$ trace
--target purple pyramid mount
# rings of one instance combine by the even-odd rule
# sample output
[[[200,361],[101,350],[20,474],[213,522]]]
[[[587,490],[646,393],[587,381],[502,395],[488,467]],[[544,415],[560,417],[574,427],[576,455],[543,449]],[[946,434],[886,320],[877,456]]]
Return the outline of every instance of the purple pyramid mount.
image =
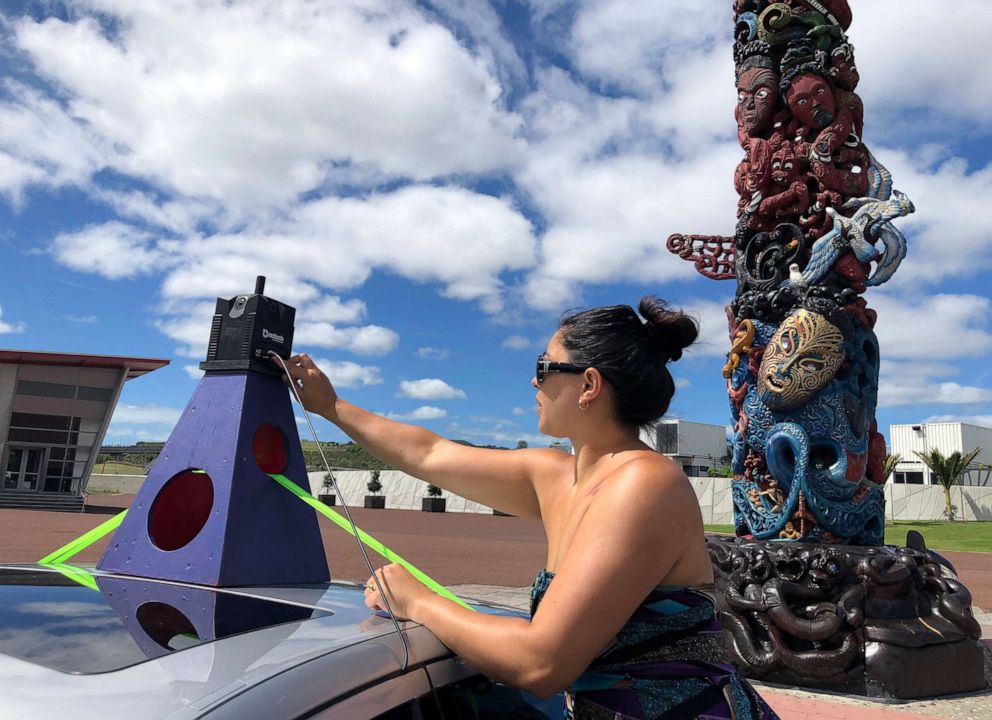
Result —
[[[268,476],[256,457],[259,427],[269,438],[281,436],[283,451],[275,463],[286,466],[282,474],[306,490],[310,489],[288,390],[281,379],[251,371],[226,373],[207,371],[96,568],[100,570],[141,577],[171,580],[218,587],[328,582],[330,576],[314,511]]]

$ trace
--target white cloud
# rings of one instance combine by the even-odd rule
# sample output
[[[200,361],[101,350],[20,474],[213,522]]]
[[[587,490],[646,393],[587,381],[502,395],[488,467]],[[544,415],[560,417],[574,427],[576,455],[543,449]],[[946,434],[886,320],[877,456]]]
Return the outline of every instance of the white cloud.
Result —
[[[665,238],[672,232],[715,234],[732,232],[737,198],[730,179],[742,153],[733,136],[732,102],[727,109],[726,122],[710,125],[682,119],[679,126],[692,131],[691,156],[672,155],[664,143],[678,138],[669,131],[677,118],[663,119],[669,125],[660,136],[656,126],[662,121],[649,103],[626,98],[606,98],[593,93],[557,69],[539,73],[538,88],[524,104],[534,150],[518,179],[550,223],[541,241],[541,262],[525,281],[524,294],[531,306],[554,310],[577,301],[583,284],[625,281],[656,284],[692,278],[696,274],[692,266],[666,251]],[[727,177],[727,183],[714,183],[714,177]]]
[[[915,294],[907,297],[876,291],[867,297],[869,306],[878,312],[878,321],[874,328],[885,356],[900,358],[912,358],[920,356],[921,323],[925,324],[926,354],[930,359],[943,359],[986,355],[992,348],[992,335],[989,317],[992,310],[992,301],[988,297],[966,294],[941,294],[921,297]]]
[[[198,303],[178,303],[166,307],[166,313],[155,322],[156,327],[173,340],[181,344],[176,351],[181,356],[201,360],[205,358],[208,344],[212,319],[216,304],[208,301]]]
[[[495,416],[481,415],[473,415],[468,418],[469,421],[477,423],[481,423],[493,426],[497,428],[514,427],[518,426],[517,422]]]
[[[25,323],[21,322],[8,323],[3,321],[3,310],[0,306],[0,334],[11,333],[21,333],[25,331],[26,327]]]
[[[69,323],[80,325],[99,325],[100,321],[98,317],[94,315],[79,316],[70,314],[66,314],[59,317]]]
[[[290,3],[279,0],[253,0],[239,4],[236,13],[224,2],[134,4],[125,0],[103,0],[93,8],[115,25],[112,37],[81,7],[73,21],[20,19],[12,22],[14,43],[66,97],[72,123],[98,139],[105,155],[100,159],[122,174],[146,178],[161,188],[187,196],[217,198],[240,207],[283,202],[318,187],[329,178],[351,179],[374,174],[422,179],[461,172],[484,172],[511,164],[523,148],[515,137],[520,120],[500,108],[501,87],[481,60],[467,51],[445,27],[429,22],[413,4],[399,0],[366,0],[360,3]]]
[[[525,337],[518,335],[511,335],[502,341],[501,348],[515,350],[526,350],[534,345],[531,340]]]
[[[503,273],[533,266],[535,259],[535,242],[531,225],[507,199],[496,198],[455,187],[409,186],[396,191],[359,198],[324,197],[295,209],[292,220],[273,221],[261,230],[188,239],[176,252],[178,264],[162,285],[165,298],[178,299],[233,295],[251,288],[255,275],[262,271],[269,277],[268,291],[289,303],[313,303],[320,309],[357,315],[358,305],[329,306],[316,287],[345,289],[360,286],[375,269],[389,271],[419,282],[439,282],[446,297],[479,302],[487,312],[497,312],[503,305]]]
[[[398,396],[426,400],[463,399],[467,397],[465,391],[451,386],[443,380],[435,378],[427,378],[409,381],[401,381]]]
[[[719,3],[703,3],[689,6],[662,2],[645,3],[626,0],[584,0],[580,5],[569,43],[574,60],[583,74],[624,89],[648,92],[679,73],[689,57],[732,32],[732,20],[729,10]],[[700,93],[708,91],[710,86],[701,86]]]
[[[129,427],[117,425],[111,425],[108,429],[105,439],[105,443],[110,444],[131,444],[142,441],[147,441],[162,442],[168,439],[171,433],[172,427],[163,425],[155,429]]]
[[[505,36],[502,29],[502,21],[494,8],[487,2],[465,2],[465,0],[432,0],[431,6],[445,16],[448,25],[457,27],[460,37],[471,38],[470,49],[487,64],[492,74],[501,79],[503,86],[513,82],[526,82],[528,73],[526,65],[511,42]]]
[[[179,408],[156,405],[135,405],[122,403],[117,405],[112,416],[112,423],[126,425],[155,425],[174,426],[183,411]]]
[[[511,411],[513,415],[518,416],[522,416],[534,413],[536,408],[525,408],[517,406],[513,407]]]
[[[310,303],[298,311],[296,315],[297,321],[305,320],[312,322],[320,322],[333,324],[346,323],[357,323],[367,315],[367,308],[365,303],[358,299],[343,301],[338,296],[324,296]]]
[[[946,148],[931,145],[910,155],[905,152],[876,147],[874,153],[893,173],[895,187],[906,193],[916,205],[916,212],[895,222],[907,238],[908,249],[907,256],[888,286],[916,293],[921,282],[932,284],[949,277],[964,277],[986,272],[992,267],[992,217],[989,213],[976,211],[985,205],[992,194],[992,165],[971,168],[963,158],[950,156]]]
[[[850,34],[856,46],[856,59],[861,72],[860,94],[866,99],[866,111],[876,108],[888,115],[897,116],[908,107],[927,106],[942,115],[986,126],[992,118],[992,62],[987,51],[987,31],[992,25],[992,6],[983,0],[963,0],[954,4],[955,16],[967,21],[947,23],[946,7],[923,0],[900,0],[897,13],[888,3],[858,3],[854,8],[854,19]],[[926,37],[926,52],[906,52],[906,38]],[[904,116],[901,120],[913,122],[913,118]]]
[[[188,364],[183,366],[183,369],[191,379],[198,380],[202,378],[204,374],[204,371],[200,369],[197,364]]]
[[[68,267],[78,271],[95,273],[110,279],[126,278],[155,271],[168,261],[168,255],[157,247],[151,234],[120,222],[113,221],[98,225],[91,225],[78,232],[59,234],[53,241],[51,251],[59,262]]]
[[[388,413],[387,417],[397,420],[411,421],[416,421],[433,420],[443,418],[447,416],[447,411],[441,408],[430,406],[421,406],[408,413]]]
[[[880,370],[878,407],[888,407],[904,405],[923,405],[938,404],[961,405],[975,405],[992,401],[992,389],[959,384],[946,378],[959,374],[960,370],[953,365],[934,361],[922,362],[889,360],[883,356]]]
[[[689,299],[680,305],[673,302],[673,307],[681,310],[692,317],[698,322],[699,334],[696,341],[685,350],[685,358],[708,357],[724,357],[729,350],[730,344],[727,316],[724,303],[720,302],[696,299]]]
[[[333,361],[321,358],[314,358],[314,362],[328,377],[336,388],[354,388],[360,386],[377,385],[383,382],[379,368],[375,366],[364,366],[348,361]]]
[[[28,85],[7,79],[0,85],[0,192],[7,196],[15,206],[22,204],[25,190],[32,186],[56,187],[65,185],[77,186],[86,184],[90,175],[101,168],[100,152],[89,128],[75,120],[55,98],[45,98],[41,91]],[[4,33],[4,43],[7,48],[9,35]]]
[[[294,333],[294,344],[298,346],[314,346],[346,350],[361,355],[385,355],[395,349],[399,341],[399,335],[388,328],[372,325],[367,326],[338,328],[328,323],[302,323],[297,326]]]
[[[511,448],[515,448],[518,441],[524,440],[532,447],[547,447],[553,438],[542,434],[510,431],[497,427],[479,427],[467,426],[457,423],[450,423],[445,430],[446,436],[458,439],[464,439],[475,444],[491,444]]]
[[[419,347],[416,351],[416,357],[423,359],[427,359],[441,361],[447,358],[450,354],[450,350],[446,348],[437,348],[427,346],[423,347]]]

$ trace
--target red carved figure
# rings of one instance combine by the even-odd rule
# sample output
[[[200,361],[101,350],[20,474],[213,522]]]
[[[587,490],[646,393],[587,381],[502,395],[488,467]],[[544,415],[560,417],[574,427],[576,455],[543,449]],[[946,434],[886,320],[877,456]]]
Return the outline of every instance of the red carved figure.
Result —
[[[741,145],[745,146],[748,138],[760,136],[771,127],[779,97],[778,87],[779,79],[777,74],[762,64],[767,58],[747,58],[751,65],[741,72],[737,82],[738,100],[735,115],[738,125],[738,134]]]
[[[801,127],[819,131],[823,129],[833,121],[836,109],[833,92],[828,82],[817,74],[805,73],[794,77],[789,84],[785,92],[785,99],[795,119]]]
[[[759,210],[761,214],[783,219],[789,218],[806,212],[810,205],[810,195],[804,179],[800,160],[797,156],[791,143],[785,141],[779,149],[771,156],[771,190],[776,193],[760,201]]]

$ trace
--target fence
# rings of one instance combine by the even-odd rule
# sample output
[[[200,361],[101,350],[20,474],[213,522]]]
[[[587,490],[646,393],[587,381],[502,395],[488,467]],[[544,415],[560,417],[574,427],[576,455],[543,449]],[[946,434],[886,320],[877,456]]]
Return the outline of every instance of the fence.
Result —
[[[885,488],[886,504],[886,520],[942,520],[945,506],[943,488],[933,485],[887,484]],[[733,509],[729,478],[694,477],[690,480],[700,504],[704,525],[733,525]],[[425,483],[399,471],[382,471],[380,477],[387,508],[419,510],[427,487]],[[958,519],[992,521],[992,487],[955,486],[951,492]],[[350,506],[362,507],[370,472],[361,470],[338,470],[335,476],[345,500]],[[143,480],[143,476],[100,475],[93,474],[87,487],[87,492],[135,493]],[[491,513],[491,509],[443,490],[442,497],[447,498],[447,510],[453,512]],[[315,495],[322,492],[323,472],[310,472],[309,477],[312,490]]]

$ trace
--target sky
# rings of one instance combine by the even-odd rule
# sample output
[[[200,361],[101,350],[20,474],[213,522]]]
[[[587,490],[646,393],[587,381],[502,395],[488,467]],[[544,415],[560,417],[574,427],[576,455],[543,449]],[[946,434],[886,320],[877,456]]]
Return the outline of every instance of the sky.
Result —
[[[348,401],[457,439],[507,446],[549,444],[537,430],[532,370],[563,310],[630,303],[652,293],[699,318],[702,338],[671,368],[679,387],[669,415],[727,425],[730,411],[721,370],[728,345],[723,307],[733,296],[734,282],[708,280],[664,248],[670,233],[732,234],[737,208],[732,176],[742,153],[736,141],[731,1],[647,2],[640,0],[161,0],[3,0],[0,17],[0,348],[167,358],[171,365],[126,384],[105,443],[165,440],[199,381],[215,299],[252,291],[256,274],[267,275],[266,294],[296,307],[295,350],[311,353]],[[992,53],[992,4],[984,0],[858,0],[851,29],[865,110],[864,141],[918,208],[899,223],[910,253],[890,283],[867,292],[882,350],[878,425],[956,419],[992,427],[992,296],[987,278],[992,262]],[[344,441],[342,432],[320,420],[320,439]]]

